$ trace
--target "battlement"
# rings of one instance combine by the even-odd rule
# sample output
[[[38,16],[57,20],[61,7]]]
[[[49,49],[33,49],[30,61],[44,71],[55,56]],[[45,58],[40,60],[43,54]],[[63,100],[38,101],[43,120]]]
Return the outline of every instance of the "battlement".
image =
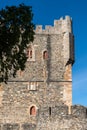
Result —
[[[38,112],[38,114],[40,117],[40,118],[44,116],[44,117],[48,116],[47,117],[59,118],[64,117],[69,117],[67,116],[72,117],[76,117],[81,119],[82,117],[83,119],[87,118],[87,108],[83,106],[79,105],[75,105],[71,106],[71,114],[69,114],[69,109],[67,105],[60,105],[62,106],[47,107],[49,106],[45,107],[47,106],[41,108]]]
[[[53,106],[49,106],[45,104],[44,106],[40,107],[40,109],[38,109],[37,114],[36,116],[32,116],[28,117],[28,120],[26,117],[26,120],[21,122],[11,122],[7,122],[5,118],[5,122],[0,123],[0,130],[28,130],[28,129],[31,130],[41,130],[39,129],[45,130],[50,129],[48,130],[53,130],[55,128],[56,128],[55,130],[66,130],[64,129],[71,130],[86,130],[87,126],[87,108],[83,106],[77,105],[75,105],[71,107],[72,113],[70,114],[68,114],[68,106],[64,105]],[[31,119],[36,119],[36,121],[34,122],[32,121],[31,123]],[[6,118],[8,118],[7,116]],[[17,121],[17,119],[15,120]]]
[[[35,31],[36,34],[59,34],[67,32],[72,33],[72,20],[69,16],[65,16],[64,20],[63,18],[61,18],[58,20],[54,20],[54,26],[48,25],[45,26],[45,29],[43,29],[42,25],[37,25]]]
[[[60,106],[51,107],[44,107],[40,109],[39,117],[38,120],[39,118],[38,128],[44,128],[44,130],[50,129],[48,130],[50,130],[54,128],[57,128],[54,130],[66,130],[64,129],[71,130],[86,130],[87,126],[87,108],[83,106],[81,106],[75,105],[71,107],[72,111],[72,113],[70,114],[68,114],[68,107],[64,105]],[[42,126],[40,125],[43,124]],[[78,113],[80,114],[77,114]]]
[[[79,118],[87,118],[87,107],[86,107],[79,105],[73,105],[71,108],[71,112],[73,116],[75,116]]]

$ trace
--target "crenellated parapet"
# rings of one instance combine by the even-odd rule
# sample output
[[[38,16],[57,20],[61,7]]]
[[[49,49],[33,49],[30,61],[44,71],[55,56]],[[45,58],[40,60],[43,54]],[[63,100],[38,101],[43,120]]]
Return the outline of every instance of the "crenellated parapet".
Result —
[[[46,117],[46,116],[49,117],[55,118],[53,117],[57,118],[66,117],[68,120],[68,117],[72,118],[75,117],[81,119],[82,118],[83,119],[87,119],[87,108],[83,106],[79,105],[75,105],[71,106],[71,113],[70,115],[68,109],[69,111],[69,107],[66,105],[62,105],[58,106],[51,106],[53,107],[49,106],[41,107],[39,111],[38,112],[38,116],[39,114],[40,118],[43,118],[43,116]]]
[[[71,108],[71,112],[73,116],[75,116],[79,118],[87,118],[87,107],[86,107],[79,105],[73,105]]]
[[[26,120],[21,122],[9,122],[5,120],[5,122],[1,123],[0,124],[0,130],[29,130],[27,129],[32,130],[41,130],[39,129],[45,130],[50,129],[48,130],[53,130],[55,127],[55,130],[66,130],[64,129],[71,130],[87,130],[87,108],[83,106],[77,105],[75,105],[71,107],[72,111],[72,113],[70,114],[68,114],[68,106],[64,105],[49,106],[47,104],[43,104],[43,106],[38,109],[37,114],[37,115],[33,117],[33,116],[26,118]],[[30,121],[30,117],[31,119],[35,118],[37,119],[36,122]]]
[[[72,20],[70,16],[65,16],[65,18],[61,18],[58,20],[54,20],[54,24],[53,26],[49,25],[46,25],[44,30],[42,25],[37,25],[35,31],[36,36],[37,34],[41,34],[50,35],[52,39],[52,35],[56,35],[54,36],[58,35],[58,37],[61,37],[62,35],[62,39],[61,39],[63,47],[64,61],[65,65],[68,64],[73,64],[74,62],[74,38],[72,30]]]
[[[47,106],[41,108],[39,111],[38,116],[38,121],[37,128],[39,129],[44,128],[44,130],[48,130],[47,129],[51,130],[55,128],[57,129],[55,130],[66,130],[64,129],[71,130],[86,130],[87,126],[87,112],[86,110],[87,108],[79,105],[80,106],[76,105],[75,105],[71,107],[72,111],[72,112],[70,115],[68,112],[68,106],[64,105],[60,105],[62,106],[47,107],[49,106],[45,107]]]
[[[72,21],[70,17],[68,16],[67,16],[63,19],[63,18],[58,19],[60,20],[54,20],[54,26],[46,25],[44,30],[42,26],[43,25],[37,25],[35,31],[36,34],[57,34],[66,33],[64,32],[72,33],[72,28],[71,27]]]

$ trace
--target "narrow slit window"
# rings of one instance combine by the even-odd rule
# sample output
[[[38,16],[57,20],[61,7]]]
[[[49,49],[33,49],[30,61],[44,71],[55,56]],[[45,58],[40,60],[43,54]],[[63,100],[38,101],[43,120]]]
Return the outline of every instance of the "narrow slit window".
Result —
[[[32,58],[32,50],[30,50],[29,58]]]
[[[51,117],[51,107],[49,107],[49,114]]]
[[[27,57],[30,59],[32,59],[32,48],[30,46],[27,51]]]

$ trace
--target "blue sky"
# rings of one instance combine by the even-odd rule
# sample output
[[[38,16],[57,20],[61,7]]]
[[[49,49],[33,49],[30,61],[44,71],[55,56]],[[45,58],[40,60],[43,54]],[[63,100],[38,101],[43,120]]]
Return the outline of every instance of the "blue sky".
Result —
[[[72,17],[73,21],[73,31],[75,38],[75,63],[73,66],[73,104],[79,104],[87,106],[87,0],[0,0],[0,10],[3,6],[4,7],[7,5],[17,5],[21,3],[25,3],[26,5],[30,5],[33,7],[34,17],[34,23],[36,24],[40,24],[44,26],[47,25],[53,25],[53,23],[54,19],[58,19],[63,16],[68,15]]]

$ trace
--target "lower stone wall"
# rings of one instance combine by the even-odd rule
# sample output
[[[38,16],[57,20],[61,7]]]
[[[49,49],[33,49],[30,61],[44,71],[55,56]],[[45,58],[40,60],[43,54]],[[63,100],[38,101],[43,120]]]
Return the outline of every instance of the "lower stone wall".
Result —
[[[87,130],[87,118],[86,120],[82,119],[78,120],[78,118],[74,117],[70,117],[70,116],[68,117],[66,119],[66,117],[59,119],[55,119],[47,118],[47,119],[42,121],[41,119],[39,120],[37,124],[31,124],[27,122],[28,123],[18,124],[16,123],[12,124],[8,123],[4,124],[0,124],[0,130]]]
[[[75,105],[71,107],[71,114],[68,114],[68,106],[64,105],[58,106],[47,106],[47,104],[43,104],[43,108],[42,106],[37,112],[36,116],[32,116],[28,119],[30,120],[22,120],[24,117],[23,116],[18,118],[21,118],[21,122],[20,119],[16,119],[16,117],[14,117],[14,122],[8,117],[4,117],[6,116],[4,112],[2,116],[1,115],[0,113],[0,130],[87,130],[87,108],[83,106]]]
[[[64,105],[65,106],[57,106],[50,108],[52,109],[51,112],[50,116],[48,113],[49,111],[49,108],[45,107],[43,108],[39,111],[40,113],[40,115],[38,119],[37,128],[36,130],[48,130],[46,129],[51,130],[87,130],[87,117],[86,108],[82,106],[78,106],[76,105],[71,107],[72,110],[70,111],[73,113],[69,114],[68,113],[68,107]],[[79,112],[79,114],[76,113]]]
[[[1,124],[0,126],[0,130],[36,130],[36,125],[34,124],[25,123],[25,124],[20,125],[22,124]]]

